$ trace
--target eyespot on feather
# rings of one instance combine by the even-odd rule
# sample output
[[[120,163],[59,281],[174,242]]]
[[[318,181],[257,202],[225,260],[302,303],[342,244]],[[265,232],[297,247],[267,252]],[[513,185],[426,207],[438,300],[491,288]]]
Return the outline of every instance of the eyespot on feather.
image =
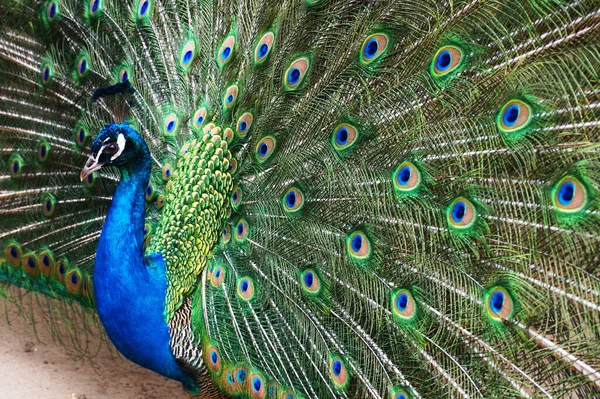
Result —
[[[370,240],[364,232],[360,231],[355,231],[350,234],[346,239],[346,243],[348,254],[351,259],[358,261],[367,260],[371,255],[372,250]]]
[[[486,310],[488,314],[493,320],[498,321],[510,320],[514,314],[515,309],[513,300],[511,296],[505,288],[497,286],[488,290],[487,294],[486,306]]]
[[[21,264],[23,269],[28,275],[32,277],[36,277],[40,274],[40,270],[38,264],[38,260],[33,252],[30,252],[24,255],[23,255]]]
[[[249,382],[248,387],[248,392],[251,398],[256,399],[262,399],[266,397],[266,386],[264,377],[260,374],[255,372],[251,373],[248,379]]]
[[[300,57],[292,62],[289,67],[288,67],[284,76],[284,89],[287,91],[295,90],[299,89],[306,76],[306,74],[310,67],[310,60],[306,57]]]
[[[254,64],[259,65],[266,61],[270,54],[274,43],[275,37],[274,32],[266,32],[261,38],[255,48],[254,55]]]
[[[60,259],[55,263],[53,275],[62,284],[64,284],[65,278],[68,268],[68,264],[66,260],[64,259]]]
[[[301,210],[304,204],[304,196],[301,190],[296,187],[290,187],[285,193],[282,198],[282,203],[284,210],[289,214],[295,214]]]
[[[175,136],[178,130],[179,126],[179,119],[175,113],[169,113],[165,118],[163,122],[163,134],[170,137]]]
[[[59,1],[49,1],[46,6],[46,10],[45,11],[46,17],[49,22],[52,22],[56,20],[60,14],[60,8]]]
[[[500,110],[497,117],[497,124],[500,131],[508,133],[517,131],[526,128],[532,122],[533,116],[533,112],[530,105],[520,100],[513,99],[507,102]]]
[[[39,162],[45,162],[48,158],[51,148],[49,144],[48,143],[44,141],[40,141],[37,146],[37,150],[36,152],[37,158]]]
[[[203,350],[204,358],[204,363],[208,366],[211,371],[217,375],[220,375],[222,368],[221,357],[219,351],[214,344],[210,344]]]
[[[416,305],[413,297],[411,293],[408,289],[399,289],[392,293],[391,300],[391,306],[392,312],[396,319],[400,321],[409,321],[413,320],[416,316]]]
[[[236,104],[239,92],[239,88],[237,84],[233,84],[227,88],[225,93],[223,97],[223,105],[225,109],[230,109]]]
[[[9,173],[12,179],[20,176],[22,172],[24,164],[22,157],[16,154],[14,154],[10,157],[9,164]]]
[[[203,126],[206,121],[207,112],[207,108],[205,107],[200,107],[194,114],[192,118],[192,127],[197,130],[201,130]]]
[[[361,62],[365,64],[369,64],[379,58],[387,51],[389,44],[389,36],[384,33],[376,33],[368,36],[364,41],[362,45],[361,50],[360,58]]]
[[[156,205],[158,210],[162,209],[165,203],[165,197],[162,195],[160,195],[157,199]]]
[[[394,172],[394,185],[395,189],[401,192],[408,192],[413,191],[419,188],[421,181],[421,175],[419,169],[415,165],[410,162],[402,162]]]
[[[80,271],[76,269],[71,269],[73,270],[68,271],[65,277],[64,284],[68,291],[72,294],[79,294],[81,287],[82,281],[82,277]]]
[[[154,198],[155,192],[154,185],[150,182],[147,187],[145,193],[145,199],[146,201],[150,201]]]
[[[458,229],[467,229],[473,226],[477,219],[477,211],[471,202],[465,198],[459,197],[453,201],[447,209],[447,219],[450,227]]]
[[[46,61],[41,64],[40,71],[40,76],[42,85],[46,86],[50,83],[53,77],[54,72],[52,63],[48,62],[50,61]]]
[[[578,179],[573,176],[566,176],[557,183],[554,188],[553,191],[552,199],[554,207],[557,211],[568,214],[578,213],[585,209],[588,202],[588,197],[586,188]]]
[[[131,72],[128,68],[124,67],[119,70],[118,78],[118,82],[121,83],[123,83],[130,80],[131,76]]]
[[[242,201],[242,192],[240,188],[236,187],[233,191],[231,197],[231,203],[234,210],[236,210],[241,203]]]
[[[435,77],[440,77],[445,76],[454,71],[462,64],[463,58],[463,52],[458,46],[447,45],[438,50],[432,61],[431,69]]]
[[[222,265],[218,265],[214,270],[211,277],[211,285],[214,287],[218,287],[223,281],[225,277],[226,272],[224,266]]]
[[[337,126],[334,130],[331,141],[336,151],[341,151],[346,150],[350,148],[357,142],[358,136],[358,130],[352,125],[346,123],[342,123]]]
[[[43,250],[38,257],[38,264],[40,272],[45,276],[49,276],[54,269],[54,258],[52,254],[49,250]]]
[[[86,188],[91,189],[95,185],[97,178],[97,173],[95,172],[88,174],[82,183]]]
[[[236,226],[235,237],[237,241],[244,241],[248,235],[249,229],[248,223],[243,219],[240,219]]]
[[[194,40],[188,40],[183,46],[180,54],[180,58],[179,62],[181,67],[184,71],[188,71],[191,66],[196,54],[196,44]]]
[[[257,160],[261,163],[263,163],[273,154],[276,144],[275,138],[271,136],[267,136],[258,142],[257,146],[255,151]]]
[[[15,242],[10,242],[6,247],[5,249],[5,253],[7,258],[9,262],[12,266],[18,266],[21,264],[22,250],[21,245]]]
[[[230,241],[231,237],[231,230],[229,226],[225,226],[223,230],[222,237],[222,242],[223,244],[227,244]]]
[[[75,128],[75,143],[80,147],[84,147],[88,141],[89,135],[87,128],[80,123],[78,123]]]
[[[238,135],[243,138],[247,136],[252,126],[253,118],[253,114],[249,112],[245,112],[238,120],[237,122],[236,129]]]
[[[316,270],[312,268],[308,268],[300,273],[300,282],[301,286],[305,292],[311,295],[317,295],[321,292],[322,286],[321,280]]]
[[[338,389],[343,390],[347,388],[349,384],[350,380],[350,374],[347,368],[345,361],[338,355],[331,355],[329,363],[329,373],[334,385]]]
[[[236,43],[235,36],[229,35],[223,42],[219,50],[217,57],[218,62],[221,67],[225,65],[230,62],[233,57],[234,52]]]
[[[402,388],[395,388],[393,392],[393,399],[411,399],[411,396],[406,389]]]
[[[237,160],[235,158],[231,158],[229,163],[228,170],[231,175],[233,175],[235,174],[237,170],[238,164]]]
[[[251,278],[247,277],[243,277],[238,280],[237,287],[237,294],[239,298],[245,301],[249,301],[254,298],[255,292],[255,283]]]
[[[163,180],[168,181],[172,176],[173,171],[173,167],[169,164],[164,164],[162,168],[162,176]]]
[[[149,18],[153,5],[153,0],[138,0],[137,6],[136,9],[136,19],[139,20],[144,20],[148,18]]]
[[[42,196],[42,211],[44,215],[44,216],[49,217],[53,215],[55,211],[56,205],[56,201],[54,197],[50,194],[47,193]]]
[[[246,382],[247,378],[247,371],[244,369],[246,368],[239,368],[235,370],[234,376],[236,382],[242,384]]]
[[[88,10],[89,16],[93,17],[97,17],[102,11],[103,6],[102,1],[104,0],[91,0],[89,1]]]
[[[76,71],[77,77],[82,78],[86,77],[89,72],[90,64],[90,60],[88,55],[87,54],[83,54],[81,55],[80,55],[77,61],[76,67]]]

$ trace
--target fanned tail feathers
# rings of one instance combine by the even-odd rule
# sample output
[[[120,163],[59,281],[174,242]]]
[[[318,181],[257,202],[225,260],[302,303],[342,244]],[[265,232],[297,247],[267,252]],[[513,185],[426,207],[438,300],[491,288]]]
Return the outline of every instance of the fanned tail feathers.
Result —
[[[167,263],[169,283],[165,314],[172,330],[172,350],[182,365],[210,379],[224,395],[260,398],[478,398],[600,398],[600,298],[599,131],[600,9],[596,1],[454,1],[216,1],[142,0],[130,2],[63,0],[32,4],[4,1],[0,9],[5,30],[0,36],[0,203],[1,227],[0,281],[93,307],[92,273],[95,247],[118,175],[105,169],[80,184],[79,177],[91,138],[109,121],[124,118],[142,134],[152,153],[154,168],[147,194],[147,241],[151,249],[204,244],[167,229],[198,204],[191,188],[233,178],[230,215],[218,245],[196,259]],[[229,174],[192,175],[189,184],[170,183],[185,157],[196,156],[208,165],[209,140],[218,135],[226,141],[218,162],[229,162]],[[95,89],[129,81],[136,92],[89,101]],[[181,212],[161,219],[166,203],[182,200]],[[205,223],[202,232],[222,228]]]

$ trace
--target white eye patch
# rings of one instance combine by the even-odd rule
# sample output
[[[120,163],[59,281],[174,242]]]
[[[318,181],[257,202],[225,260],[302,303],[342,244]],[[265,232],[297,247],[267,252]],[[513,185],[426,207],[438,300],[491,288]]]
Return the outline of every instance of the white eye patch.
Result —
[[[118,138],[117,139],[117,144],[119,148],[119,150],[111,157],[111,161],[115,160],[117,158],[121,155],[125,148],[126,142],[126,140],[123,134],[119,134]]]
[[[125,148],[126,142],[126,140],[123,134],[119,134],[116,143],[118,147],[118,151],[111,157],[111,161],[113,161],[121,155]],[[99,160],[107,145],[113,144],[111,143],[104,145],[100,148],[94,159],[94,163],[97,163]],[[108,138],[103,141],[103,143],[107,141],[110,138]]]

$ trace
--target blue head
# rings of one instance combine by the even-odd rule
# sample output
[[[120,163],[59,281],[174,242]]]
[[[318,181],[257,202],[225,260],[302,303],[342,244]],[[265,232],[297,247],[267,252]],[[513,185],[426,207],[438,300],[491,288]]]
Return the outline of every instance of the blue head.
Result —
[[[121,124],[111,123],[103,128],[93,142],[91,146],[91,154],[80,174],[81,180],[85,179],[91,173],[105,166],[114,166],[122,170],[126,169],[130,169],[134,166],[149,162],[149,151],[147,146],[143,139],[137,131],[129,126],[127,122]]]

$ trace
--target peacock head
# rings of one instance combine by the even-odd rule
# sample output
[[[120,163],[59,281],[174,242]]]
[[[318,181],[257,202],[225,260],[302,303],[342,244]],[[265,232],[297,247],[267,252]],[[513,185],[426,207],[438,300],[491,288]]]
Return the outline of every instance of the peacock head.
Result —
[[[121,169],[138,162],[149,151],[143,139],[137,131],[125,123],[110,123],[103,128],[93,142],[91,146],[91,154],[81,172],[80,177],[82,181],[90,174],[100,169],[105,166],[115,166]]]

